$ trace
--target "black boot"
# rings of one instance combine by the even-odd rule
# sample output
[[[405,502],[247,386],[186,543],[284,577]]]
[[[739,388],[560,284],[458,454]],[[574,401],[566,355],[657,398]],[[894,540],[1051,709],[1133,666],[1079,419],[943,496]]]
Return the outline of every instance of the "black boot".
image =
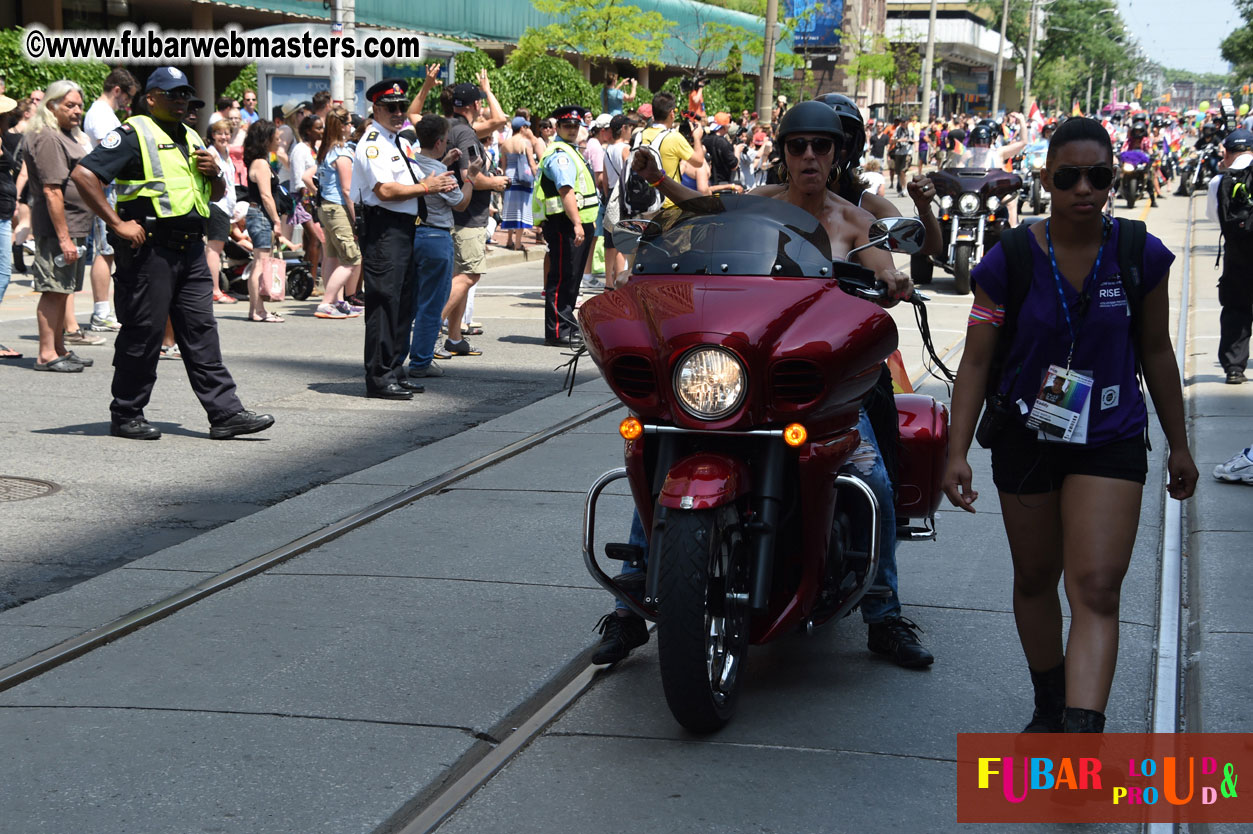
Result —
[[[1064,711],[1063,724],[1063,732],[1072,733],[1104,733],[1106,719],[1103,713],[1081,708],[1066,707]]]
[[[649,638],[648,628],[644,619],[632,613],[621,615],[615,611],[602,617],[596,628],[603,636],[591,660],[592,664],[599,665],[615,663],[627,657],[632,650],[647,643]]]
[[[1031,722],[1024,728],[1023,733],[1051,733],[1062,732],[1065,703],[1065,670],[1064,662],[1052,669],[1044,672],[1039,672],[1029,669],[1031,679],[1035,693],[1034,698],[1035,708]]]

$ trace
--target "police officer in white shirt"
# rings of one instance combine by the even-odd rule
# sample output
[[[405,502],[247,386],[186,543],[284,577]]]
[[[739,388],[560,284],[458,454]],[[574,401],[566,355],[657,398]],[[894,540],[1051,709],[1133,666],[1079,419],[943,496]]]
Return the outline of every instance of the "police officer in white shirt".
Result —
[[[365,234],[361,244],[366,292],[365,376],[367,397],[409,401],[425,387],[408,379],[402,366],[408,351],[413,312],[413,285],[411,265],[414,229],[418,222],[419,200],[429,193],[448,191],[456,187],[455,179],[448,174],[422,179],[406,157],[406,140],[397,136],[405,121],[408,83],[403,78],[381,80],[366,91],[366,98],[372,102],[373,120],[356,149],[353,176],[354,190],[359,186],[364,208]]]

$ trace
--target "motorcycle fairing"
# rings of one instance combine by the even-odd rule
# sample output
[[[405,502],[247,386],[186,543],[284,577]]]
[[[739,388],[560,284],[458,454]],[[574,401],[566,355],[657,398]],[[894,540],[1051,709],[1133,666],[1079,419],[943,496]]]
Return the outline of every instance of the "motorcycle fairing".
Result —
[[[751,477],[748,467],[742,459],[728,455],[703,452],[685,457],[669,469],[657,501],[663,507],[687,510],[712,509],[735,501],[751,490]]]

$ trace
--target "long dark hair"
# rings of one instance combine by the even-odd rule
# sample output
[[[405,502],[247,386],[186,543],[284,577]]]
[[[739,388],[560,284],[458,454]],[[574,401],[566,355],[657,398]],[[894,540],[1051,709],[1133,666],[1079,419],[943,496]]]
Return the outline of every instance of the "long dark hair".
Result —
[[[262,159],[268,161],[270,145],[276,130],[274,123],[267,120],[259,119],[249,126],[244,143],[244,162],[246,167],[250,166],[252,161]]]

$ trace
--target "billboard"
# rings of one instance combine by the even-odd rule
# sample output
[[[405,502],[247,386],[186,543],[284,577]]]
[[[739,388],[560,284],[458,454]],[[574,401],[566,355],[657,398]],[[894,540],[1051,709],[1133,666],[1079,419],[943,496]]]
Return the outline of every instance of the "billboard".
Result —
[[[793,33],[793,47],[798,50],[802,49],[837,48],[841,41],[844,6],[844,0],[786,0],[788,16],[802,18]]]

